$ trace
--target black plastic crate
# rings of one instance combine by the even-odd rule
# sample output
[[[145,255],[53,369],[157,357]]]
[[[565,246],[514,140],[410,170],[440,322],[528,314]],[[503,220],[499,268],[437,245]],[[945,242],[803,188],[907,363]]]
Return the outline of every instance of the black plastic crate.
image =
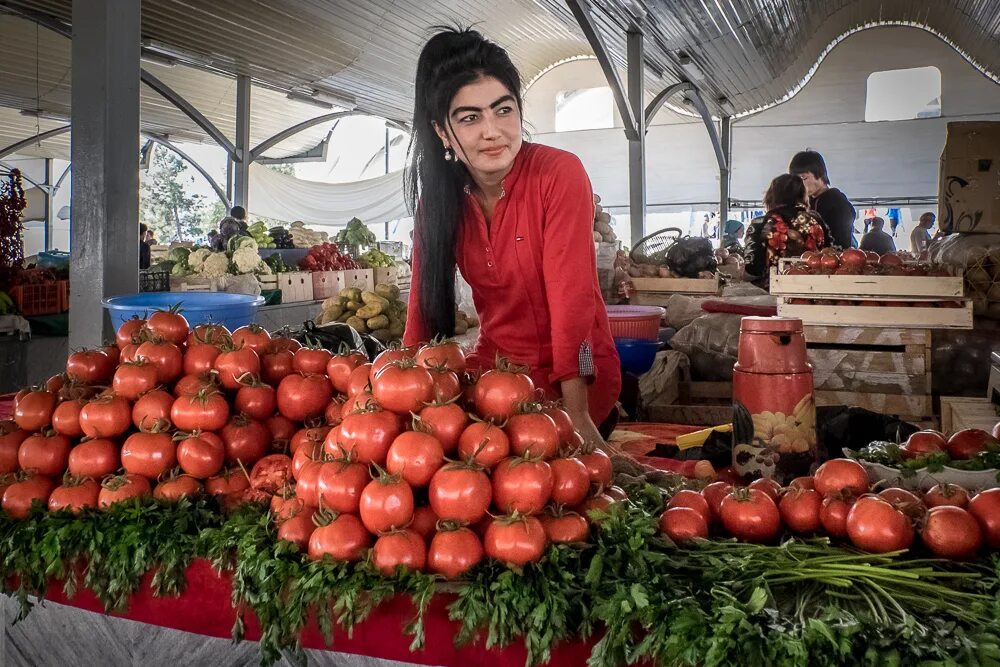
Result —
[[[140,292],[165,292],[170,290],[170,272],[161,271],[153,272],[145,271],[140,273],[139,278],[139,284]]]

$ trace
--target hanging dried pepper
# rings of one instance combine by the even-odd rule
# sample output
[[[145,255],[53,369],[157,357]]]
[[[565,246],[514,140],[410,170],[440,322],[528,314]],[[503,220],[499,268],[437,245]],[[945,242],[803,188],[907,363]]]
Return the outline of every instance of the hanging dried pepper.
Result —
[[[24,256],[21,215],[26,205],[20,170],[12,169],[7,179],[0,188],[0,289],[8,289],[22,268]]]

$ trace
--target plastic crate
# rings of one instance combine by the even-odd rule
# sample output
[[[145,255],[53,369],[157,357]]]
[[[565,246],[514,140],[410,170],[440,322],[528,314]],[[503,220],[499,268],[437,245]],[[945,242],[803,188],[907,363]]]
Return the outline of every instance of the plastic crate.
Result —
[[[21,314],[27,317],[57,314],[68,309],[68,296],[67,281],[56,281],[47,283],[19,285],[10,289],[9,294],[17,306]]]
[[[658,340],[660,322],[665,313],[665,308],[653,306],[612,305],[606,307],[612,335],[615,339],[636,339],[654,341]]]
[[[168,272],[150,272],[141,272],[139,278],[139,284],[140,292],[163,292],[170,291],[170,278],[171,274]]]

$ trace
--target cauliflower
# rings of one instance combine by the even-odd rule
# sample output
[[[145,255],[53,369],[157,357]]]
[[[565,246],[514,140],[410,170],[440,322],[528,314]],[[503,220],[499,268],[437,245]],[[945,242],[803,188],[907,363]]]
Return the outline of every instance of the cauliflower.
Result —
[[[188,265],[193,272],[198,273],[202,271],[205,260],[212,254],[212,251],[206,248],[199,248],[190,253],[188,257]]]
[[[233,254],[232,258],[238,273],[243,274],[251,273],[258,271],[262,262],[256,247],[252,247],[248,245],[241,245]]]
[[[229,266],[230,262],[229,257],[224,253],[223,252],[212,253],[203,261],[201,273],[208,277],[219,277],[225,275],[229,272]]]

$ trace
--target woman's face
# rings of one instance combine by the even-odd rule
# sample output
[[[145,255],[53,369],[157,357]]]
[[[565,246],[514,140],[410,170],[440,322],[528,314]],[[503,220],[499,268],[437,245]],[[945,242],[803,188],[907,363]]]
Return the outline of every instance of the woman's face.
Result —
[[[462,161],[477,180],[497,175],[503,176],[509,171],[522,144],[522,129],[520,112],[514,95],[499,81],[492,77],[486,76],[461,88],[452,100],[444,127],[434,126],[445,147],[451,147],[458,159]]]
[[[803,182],[806,188],[806,193],[809,197],[813,196],[821,191],[826,187],[825,183],[810,172],[804,172],[799,175]]]

